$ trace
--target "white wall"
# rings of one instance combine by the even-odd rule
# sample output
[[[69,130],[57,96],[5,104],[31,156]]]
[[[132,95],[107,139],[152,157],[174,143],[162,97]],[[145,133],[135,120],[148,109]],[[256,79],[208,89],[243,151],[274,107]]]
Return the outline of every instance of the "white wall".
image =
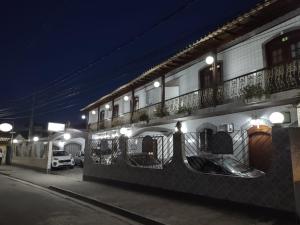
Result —
[[[264,62],[263,44],[269,40],[292,27],[300,26],[300,15],[289,20],[274,27],[254,36],[253,37],[230,48],[225,50],[219,54],[218,53],[218,58],[223,60],[223,64],[224,80],[232,79],[232,78],[260,69],[264,68]]]
[[[96,123],[98,120],[98,108],[96,108],[90,111],[89,110],[88,121],[89,124],[94,123]],[[95,111],[96,113],[97,114],[92,114],[92,111]]]
[[[165,87],[165,98],[166,100],[169,99],[176,97],[179,95],[179,86],[176,86],[172,87]]]

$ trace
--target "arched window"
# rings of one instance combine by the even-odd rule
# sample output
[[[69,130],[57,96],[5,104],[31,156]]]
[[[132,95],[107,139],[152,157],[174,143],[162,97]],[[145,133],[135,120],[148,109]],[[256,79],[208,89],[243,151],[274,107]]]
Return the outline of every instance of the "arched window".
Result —
[[[275,38],[270,41],[265,45],[266,55],[267,66],[270,67],[289,62],[293,60],[298,59],[300,58],[300,31],[299,29],[280,35],[280,36]]]

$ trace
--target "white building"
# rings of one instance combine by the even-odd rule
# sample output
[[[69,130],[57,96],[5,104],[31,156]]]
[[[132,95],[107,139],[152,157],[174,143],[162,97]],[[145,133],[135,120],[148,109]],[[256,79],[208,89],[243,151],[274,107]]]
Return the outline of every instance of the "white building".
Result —
[[[158,65],[148,70],[132,81],[126,84],[109,94],[90,104],[81,111],[88,112],[88,127],[93,136],[104,137],[111,137],[120,135],[120,128],[127,128],[125,135],[140,135],[147,130],[147,135],[155,127],[152,133],[161,133],[158,128],[167,128],[173,131],[177,121],[182,121],[182,129],[184,133],[198,132],[203,134],[199,140],[203,149],[208,148],[210,136],[220,131],[226,131],[233,139],[243,138],[243,142],[249,142],[253,144],[247,149],[250,153],[242,159],[244,163],[251,164],[251,149],[258,148],[248,138],[254,134],[269,133],[272,125],[269,117],[274,112],[281,112],[284,116],[283,126],[298,126],[298,112],[300,76],[300,1],[294,0],[286,0],[274,1],[268,0],[253,9],[198,40],[190,45],[184,50]],[[268,158],[268,152],[264,156],[253,153],[254,158]],[[264,169],[258,161],[257,167]],[[263,159],[265,164],[269,159]]]

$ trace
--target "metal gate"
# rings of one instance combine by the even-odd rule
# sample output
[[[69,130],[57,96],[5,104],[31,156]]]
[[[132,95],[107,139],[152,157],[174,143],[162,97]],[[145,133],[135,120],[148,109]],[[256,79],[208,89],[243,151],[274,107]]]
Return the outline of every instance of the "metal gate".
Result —
[[[64,150],[70,154],[72,154],[73,157],[75,157],[76,153],[78,156],[78,154],[81,150],[81,145],[77,143],[69,143],[64,146]]]

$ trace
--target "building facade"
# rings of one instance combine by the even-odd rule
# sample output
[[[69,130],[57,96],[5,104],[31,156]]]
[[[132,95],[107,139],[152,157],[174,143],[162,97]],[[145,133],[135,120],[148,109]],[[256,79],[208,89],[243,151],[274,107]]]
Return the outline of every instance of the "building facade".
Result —
[[[249,11],[192,44],[169,59],[150,69],[132,81],[84,108],[83,111],[88,114],[88,127],[90,134],[88,150],[91,151],[86,156],[92,165],[86,167],[84,174],[87,178],[100,178],[117,180],[168,189],[173,189],[169,184],[162,185],[139,181],[129,175],[123,176],[114,171],[109,177],[110,167],[102,167],[125,162],[128,171],[139,166],[149,177],[157,176],[157,169],[165,169],[169,163],[174,167],[174,162],[182,161],[179,168],[184,164],[190,173],[198,172],[212,176],[217,173],[223,177],[217,177],[226,185],[233,181],[222,176],[245,178],[245,176],[231,173],[215,172],[218,168],[203,170],[203,161],[210,161],[222,171],[228,157],[235,160],[246,168],[251,168],[261,172],[261,175],[270,177],[280,160],[275,155],[273,133],[274,120],[280,120],[281,126],[287,128],[298,127],[299,112],[300,62],[300,2],[296,0],[266,0]],[[225,199],[229,198],[212,190],[207,179],[185,174],[191,187],[181,187],[174,190]],[[231,195],[233,201],[244,202],[274,208],[293,211],[296,204],[290,200],[288,208],[281,207],[278,202],[274,203],[271,198],[260,201],[241,200],[241,196]],[[192,179],[204,179],[209,188],[204,192],[195,189],[192,184],[201,183]],[[293,174],[292,163],[287,163],[287,172],[292,193]],[[174,143],[174,135],[176,131],[182,134],[179,139],[180,149]],[[222,158],[222,166],[210,158]],[[253,179],[247,187],[258,185],[263,190]],[[235,183],[235,190],[244,189]],[[176,151],[180,152],[184,156],[176,157]],[[282,195],[282,199],[291,199],[292,194],[288,197]],[[175,184],[174,177],[168,181]],[[271,182],[264,183],[270,188]],[[215,193],[209,195],[208,190]],[[254,180],[259,178],[251,175]],[[94,167],[98,163],[101,167]]]

